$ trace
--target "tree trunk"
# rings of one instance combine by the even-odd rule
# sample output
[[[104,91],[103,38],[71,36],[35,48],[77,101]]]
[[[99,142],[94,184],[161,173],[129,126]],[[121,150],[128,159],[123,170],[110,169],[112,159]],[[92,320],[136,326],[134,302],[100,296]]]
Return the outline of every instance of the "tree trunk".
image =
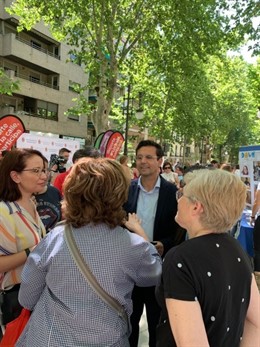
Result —
[[[110,113],[112,105],[117,89],[117,79],[118,71],[116,62],[112,62],[108,63],[108,61],[103,59],[101,63],[100,70],[100,76],[98,84],[97,107],[95,111],[92,116],[92,121],[94,125],[96,132],[97,137],[100,133],[109,129],[109,122],[108,117]],[[109,78],[105,77],[109,74]]]

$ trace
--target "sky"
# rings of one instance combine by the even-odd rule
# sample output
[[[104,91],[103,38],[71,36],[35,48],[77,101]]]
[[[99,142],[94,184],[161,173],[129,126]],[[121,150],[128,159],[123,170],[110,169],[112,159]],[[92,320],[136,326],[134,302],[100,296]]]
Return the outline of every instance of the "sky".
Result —
[[[231,52],[230,50],[229,54],[232,56],[240,55],[241,54],[245,60],[246,61],[249,63],[256,63],[258,57],[257,56],[253,56],[252,58],[252,54],[251,51],[248,51],[248,46],[253,45],[253,41],[247,41],[249,42],[245,45],[241,47],[240,52]],[[260,26],[260,16],[252,18],[253,25],[255,29]]]
[[[257,56],[253,56],[253,58],[250,51],[248,51],[248,46],[243,46],[240,50],[241,55],[242,55],[246,62],[247,61],[249,63],[256,63],[257,59]]]

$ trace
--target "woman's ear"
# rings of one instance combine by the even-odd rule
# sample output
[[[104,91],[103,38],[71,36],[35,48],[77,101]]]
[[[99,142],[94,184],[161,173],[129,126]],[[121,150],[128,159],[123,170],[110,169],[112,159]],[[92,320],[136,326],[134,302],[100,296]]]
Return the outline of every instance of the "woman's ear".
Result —
[[[11,179],[16,183],[18,183],[16,184],[20,183],[21,180],[20,177],[19,173],[15,172],[17,171],[11,171],[10,174]]]
[[[195,200],[193,208],[194,214],[200,214],[204,212],[204,209],[202,204],[200,203],[202,202],[196,201]]]

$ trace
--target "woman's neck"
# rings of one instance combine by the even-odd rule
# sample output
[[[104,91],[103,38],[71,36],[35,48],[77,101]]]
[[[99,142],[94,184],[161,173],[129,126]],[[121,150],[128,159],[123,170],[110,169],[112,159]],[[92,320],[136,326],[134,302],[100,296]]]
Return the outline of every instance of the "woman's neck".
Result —
[[[36,218],[35,205],[31,199],[31,196],[25,195],[27,196],[22,196],[21,198],[17,200],[17,203],[31,215],[34,220],[36,220]]]
[[[189,238],[193,238],[203,236],[209,234],[213,234],[214,232],[213,230],[203,229],[198,229],[200,230],[196,230],[188,231],[189,237]]]
[[[17,203],[21,205],[26,204],[24,205],[31,204],[31,199],[32,195],[30,194],[23,194],[17,201]]]

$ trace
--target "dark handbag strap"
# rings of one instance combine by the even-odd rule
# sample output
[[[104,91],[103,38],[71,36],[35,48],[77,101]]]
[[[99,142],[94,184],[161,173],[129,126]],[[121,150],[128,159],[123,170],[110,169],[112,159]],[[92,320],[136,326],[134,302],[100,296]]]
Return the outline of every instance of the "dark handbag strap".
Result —
[[[118,315],[126,321],[128,328],[129,333],[129,322],[128,317],[124,309],[120,303],[114,298],[107,293],[100,285],[84,260],[76,244],[72,231],[70,224],[65,224],[65,230],[64,234],[66,242],[72,257],[81,272],[89,284],[99,297],[108,305],[115,311],[119,314]]]

